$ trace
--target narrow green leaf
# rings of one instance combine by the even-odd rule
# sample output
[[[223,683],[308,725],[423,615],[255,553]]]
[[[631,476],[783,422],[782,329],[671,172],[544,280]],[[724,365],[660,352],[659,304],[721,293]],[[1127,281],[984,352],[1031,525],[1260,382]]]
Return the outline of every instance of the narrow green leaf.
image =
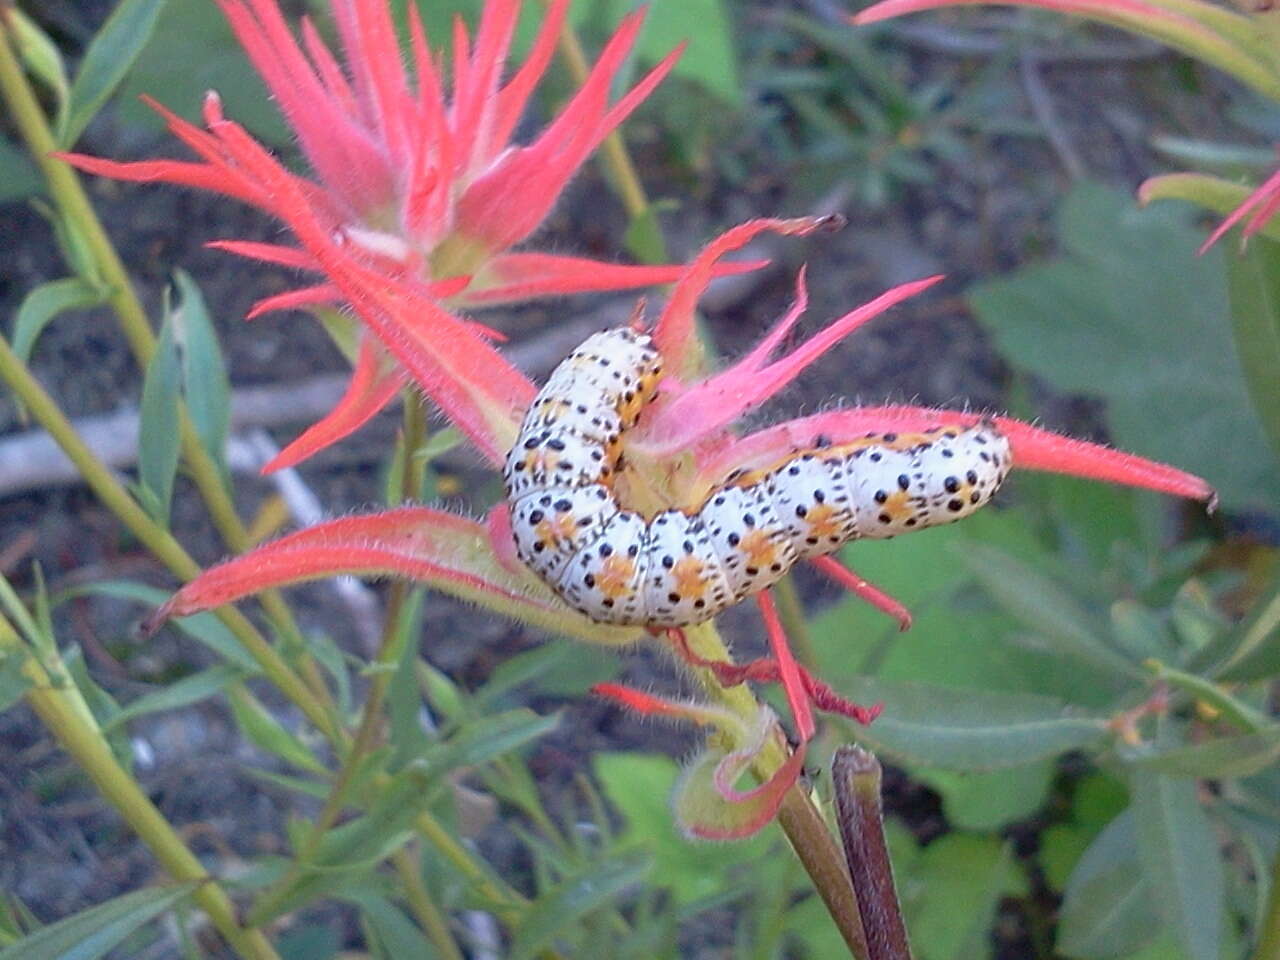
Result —
[[[139,478],[142,486],[154,496],[155,519],[164,526],[168,525],[169,511],[180,452],[180,439],[178,406],[180,395],[180,368],[171,317],[166,317],[161,329],[155,352],[147,366],[140,405],[139,464]]]
[[[278,773],[249,766],[241,766],[243,771],[265,783],[273,785],[290,792],[297,792],[301,794],[323,800],[329,795],[331,787],[326,783]]]
[[[85,910],[38,930],[0,951],[0,960],[95,960],[120,944],[137,929],[175,906],[191,894],[199,884],[193,882],[179,885],[148,888],[130,893]]]
[[[174,274],[181,302],[174,312],[176,336],[182,350],[183,386],[186,401],[198,438],[217,464],[225,465],[225,450],[230,420],[230,385],[219,341],[204,298],[198,286],[186,272],[179,269]]]
[[[1280,242],[1260,235],[1251,239],[1242,255],[1228,256],[1228,288],[1232,325],[1238,354],[1253,407],[1266,431],[1275,453],[1280,454]]]
[[[46,88],[53,93],[57,106],[57,114],[60,118],[65,112],[69,95],[69,84],[63,59],[57,46],[40,27],[15,6],[11,6],[6,12],[6,25],[10,30],[14,45],[25,67]]]
[[[1120,758],[1128,764],[1155,772],[1191,777],[1214,778],[1232,778],[1249,776],[1266,769],[1280,759],[1280,725],[1273,725],[1258,731],[1237,736],[1221,737],[1191,745],[1179,744],[1166,747],[1149,745],[1139,748],[1126,748],[1119,751]]]
[[[1061,700],[1043,696],[863,678],[854,681],[841,691],[862,703],[884,702],[884,711],[871,726],[855,730],[857,740],[906,761],[948,770],[979,771],[1016,767],[1095,744],[1107,736],[1106,722],[1100,718],[1072,715]]]
[[[18,649],[0,649],[0,712],[7,710],[20,700],[31,686],[31,681],[22,669],[28,655],[25,651]]]
[[[1150,892],[1139,865],[1133,810],[1126,810],[1108,825],[1085,850],[1067,882],[1057,933],[1057,951],[1064,956],[1084,960],[1127,957],[1150,941],[1158,931],[1159,924]]]
[[[1233,630],[1223,636],[1222,640],[1205,649],[1192,663],[1193,669],[1210,669],[1213,675],[1223,681],[1254,681],[1280,673],[1280,608],[1280,573],[1257,600],[1244,620]]]
[[[1137,666],[1104,642],[1093,617],[1069,594],[1052,581],[997,548],[982,544],[971,544],[963,555],[964,561],[989,594],[1010,614],[1034,630],[1050,637],[1055,641],[1055,649],[1078,658],[1108,673],[1135,676],[1140,672]]]
[[[516,709],[492,716],[481,718],[465,725],[444,744],[435,744],[424,756],[435,773],[482,764],[532,741],[555,729],[559,721],[559,714],[539,715],[528,709]]]
[[[248,740],[265,751],[275,755],[299,768],[325,776],[329,772],[299,738],[287,730],[241,685],[228,688],[228,698],[237,724]]]
[[[104,726],[104,730],[109,730],[138,717],[157,712],[180,708],[203,700],[224,690],[228,685],[244,678],[246,674],[237,667],[223,663],[164,686],[157,690],[137,698],[124,707]]]
[[[64,149],[73,146],[85,128],[125,76],[151,36],[165,0],[122,0],[90,43],[71,88],[68,108],[60,120],[57,140]]]
[[[16,314],[12,336],[12,349],[24,363],[28,363],[35,343],[49,322],[66,310],[88,308],[104,301],[103,293],[84,280],[77,277],[69,277],[39,285],[25,296]]]
[[[415,960],[429,960],[439,954],[403,912],[386,898],[358,890],[350,890],[342,893],[340,897],[359,906],[361,915],[379,949],[379,956],[392,960],[411,957]]]
[[[510,960],[527,960],[552,943],[559,932],[573,927],[587,914],[610,903],[626,889],[640,882],[650,870],[653,860],[646,851],[632,850],[608,857],[565,879],[530,905],[515,933],[508,956]]]
[[[1172,777],[1144,771],[1135,771],[1132,782],[1139,855],[1143,874],[1158,907],[1177,940],[1191,960],[1220,960],[1224,905],[1224,875],[1217,839],[1197,796],[1198,786],[1194,779]]]

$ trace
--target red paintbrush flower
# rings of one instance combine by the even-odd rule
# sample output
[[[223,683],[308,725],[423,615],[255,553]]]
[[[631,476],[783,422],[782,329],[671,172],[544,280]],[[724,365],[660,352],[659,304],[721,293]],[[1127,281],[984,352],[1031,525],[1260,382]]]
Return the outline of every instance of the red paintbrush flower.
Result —
[[[666,508],[694,511],[731,476],[794,456],[796,451],[854,442],[869,433],[923,431],[940,422],[963,427],[990,420],[1009,442],[1014,465],[1131,485],[1212,502],[1213,491],[1203,480],[1182,471],[1001,417],[907,406],[851,408],[793,420],[741,437],[731,431],[732,422],[795,380],[816,357],[873,317],[938,281],[937,276],[899,286],[835,321],[781,358],[773,358],[805,309],[803,272],[795,304],[776,328],[738,363],[705,379],[693,380],[694,308],[722,257],[765,231],[804,235],[829,226],[831,219],[756,220],[721,235],[686,269],[651,334],[668,372],[654,401],[622,439],[627,473],[616,494],[630,507],[651,514]],[[191,614],[271,588],[334,574],[401,576],[423,582],[502,614],[596,643],[628,644],[643,636],[642,628],[601,625],[573,610],[516,559],[509,509],[503,502],[481,523],[422,506],[332,521],[296,533],[208,571],[175,594],[154,619]],[[350,258],[313,215],[292,217],[290,224],[308,253],[404,367],[496,468],[512,445],[536,389],[489,344],[470,333],[465,322],[442,310],[420,285],[396,282]],[[774,773],[756,790],[741,793],[733,785],[759,752],[783,750],[775,719],[762,708],[755,719],[718,720],[717,708],[687,705],[609,686],[600,691],[634,709],[654,716],[680,716],[719,727],[724,737],[691,767],[678,801],[687,829],[705,836],[742,835],[768,822],[800,768],[799,749],[773,766]],[[869,723],[879,709],[852,705],[794,661],[767,590],[757,594],[771,644],[771,657],[741,665],[698,657],[679,630],[655,631],[681,663],[710,673],[725,687],[749,681],[782,683],[802,746],[814,734],[814,709],[832,711]],[[210,127],[251,166],[265,170],[263,186],[284,196],[298,185],[232,125],[213,117]],[[904,628],[910,619],[906,609],[827,555],[813,561],[819,569],[897,619]]]
[[[519,16],[522,0],[493,0],[485,4],[474,39],[458,20],[452,36],[452,68],[446,81],[413,4],[408,7],[412,70],[406,70],[388,5],[382,0],[332,0],[332,10],[345,57],[345,69],[306,17],[296,39],[274,0],[218,0],[237,37],[289,122],[314,178],[288,174],[262,151],[247,163],[248,144],[230,142],[215,94],[205,102],[206,132],[150,101],[174,134],[200,158],[198,162],[160,160],[126,163],[76,154],[63,157],[83,171],[129,180],[170,182],[210,190],[259,207],[290,224],[305,216],[343,245],[349,259],[453,308],[472,307],[574,292],[628,289],[674,281],[681,271],[676,266],[629,266],[536,252],[510,252],[541,225],[572,176],[606,136],[618,127],[668,73],[682,51],[676,49],[612,105],[609,101],[615,79],[635,44],[644,11],[629,15],[606,45],[586,81],[555,119],[527,145],[510,142],[536,85],[548,68],[570,2],[550,1],[526,61],[504,82],[503,74]],[[374,337],[361,340],[351,385],[337,409],[283,452],[268,469],[294,463],[352,432],[382,408],[408,381],[408,373]],[[227,240],[211,246],[257,260],[322,274],[326,271],[305,246]],[[332,303],[344,299],[331,278],[321,276],[318,283],[259,301],[249,317],[272,310]],[[271,163],[290,186],[286,193],[269,188],[261,164]],[[453,332],[474,339],[487,335],[483,328],[464,324]]]

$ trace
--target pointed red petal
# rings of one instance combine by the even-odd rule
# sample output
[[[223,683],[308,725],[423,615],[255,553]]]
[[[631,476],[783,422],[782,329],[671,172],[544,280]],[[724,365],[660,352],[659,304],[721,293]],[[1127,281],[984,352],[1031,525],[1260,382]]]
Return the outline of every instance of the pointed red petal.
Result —
[[[936,276],[898,286],[835,321],[786,356],[767,364],[767,356],[783,338],[804,307],[806,296],[801,272],[797,293],[796,305],[760,346],[731,368],[681,392],[668,402],[662,404],[649,416],[638,439],[651,456],[664,456],[690,448],[707,435],[720,431],[746,412],[762,403],[789,384],[809,365],[843,338],[888,309],[928,288],[943,278]]]
[[[331,304],[342,300],[341,292],[331,284],[320,284],[266,297],[254,303],[245,318],[249,320],[256,319],[266,313],[279,310],[292,310],[322,304]]]
[[[352,378],[344,395],[329,414],[309,428],[262,468],[263,475],[294,465],[355,432],[385,407],[408,381],[408,374],[367,337],[362,337]]]
[[[616,264],[588,259],[540,253],[512,253],[498,256],[487,262],[483,273],[458,301],[463,306],[486,306],[538,297],[576,293],[631,289],[674,282],[686,270],[683,265],[648,266]],[[766,260],[719,263],[712,274],[717,277],[735,275],[758,269],[768,264]]]
[[[425,392],[480,449],[493,464],[501,463],[515,438],[519,419],[536,391],[532,383],[474,331],[471,325],[447,313],[418,283],[402,282],[366,267],[350,251],[338,245],[305,197],[302,186],[238,125],[215,117],[210,125],[231,156],[271,194],[278,213],[370,329],[411,374]]]
[[[801,743],[807,743],[816,731],[809,695],[805,687],[801,670],[792,653],[770,592],[765,590],[757,595],[757,603],[760,609],[771,648],[797,729],[797,736]]]
[[[838,227],[844,221],[837,217],[810,217],[790,219],[758,219],[741,224],[725,232],[706,246],[681,277],[654,329],[654,340],[665,359],[669,372],[685,379],[699,373],[692,366],[692,359],[698,354],[694,342],[695,331],[694,324],[696,305],[714,275],[715,264],[725,255],[744,246],[761,233],[768,231],[788,235],[805,236],[818,230]]]
[[[510,572],[496,561],[483,523],[426,507],[407,507],[374,514],[353,516],[318,524],[265,545],[208,570],[177,592],[146,624],[152,630],[169,617],[189,615],[229,603],[265,590],[338,575],[374,577],[390,575],[412,579],[509,617],[523,620],[548,630],[599,643],[615,644],[634,643],[640,631],[597,625],[570,610],[531,574]]]
[[[165,160],[130,162],[112,161],[77,153],[55,153],[55,157],[86,173],[134,182],[165,182],[215,192],[255,205],[260,205],[260,195],[256,192],[245,189],[244,185],[218,168],[205,164]]]
[[[945,423],[968,427],[984,419],[980,413],[913,406],[883,406],[833,411],[783,423],[737,440],[712,454],[699,466],[700,476],[713,485],[733,470],[771,463],[795,451],[813,446],[821,436],[836,444],[852,441],[870,432],[920,431]],[[1179,469],[1090,442],[1078,440],[1010,418],[989,417],[1010,441],[1014,469],[1023,468],[1068,474],[1205,501],[1211,510],[1216,506],[1216,495],[1207,481]]]
[[[897,620],[901,631],[907,631],[912,626],[912,616],[905,606],[881,589],[858,575],[831,556],[827,555],[809,559],[810,564],[840,585]]]
[[[294,247],[250,241],[220,240],[207,242],[205,247],[272,264],[313,271],[320,269],[313,258],[303,250]]]

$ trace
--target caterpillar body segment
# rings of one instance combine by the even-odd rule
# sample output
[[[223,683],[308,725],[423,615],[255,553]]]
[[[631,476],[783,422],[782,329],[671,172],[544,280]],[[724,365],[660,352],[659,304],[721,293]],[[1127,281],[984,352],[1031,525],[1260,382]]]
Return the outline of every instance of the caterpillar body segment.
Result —
[[[504,470],[517,556],[573,607],[597,622],[674,628],[698,623],[776,582],[799,560],[827,555],[856,538],[884,538],[960,519],[989,502],[1012,465],[1008,440],[987,420],[973,426],[941,425],[923,432],[871,434],[853,442],[798,451],[775,464],[730,478],[709,493],[697,511],[666,510],[649,519],[619,506],[611,486],[625,432],[635,425],[661,378],[661,358],[647,336],[625,327],[593,335],[557,367],[529,409]]]

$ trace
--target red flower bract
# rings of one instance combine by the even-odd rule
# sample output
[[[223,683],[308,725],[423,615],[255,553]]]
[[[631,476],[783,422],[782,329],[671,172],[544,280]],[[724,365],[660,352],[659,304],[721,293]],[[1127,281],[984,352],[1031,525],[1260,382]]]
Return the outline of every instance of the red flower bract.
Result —
[[[938,277],[902,285],[844,316],[779,359],[770,359],[804,311],[804,277],[798,283],[796,304],[770,334],[734,366],[700,381],[689,378],[693,310],[721,258],[765,230],[801,236],[831,226],[829,218],[751,221],[724,234],[685,270],[652,334],[673,374],[660,383],[658,398],[622,440],[630,470],[654,470],[648,489],[662,491],[663,507],[689,508],[736,469],[753,469],[814,445],[819,435],[835,446],[875,431],[913,431],[935,423],[972,424],[984,418],[977,413],[898,406],[838,410],[788,422],[740,438],[730,430],[733,421],[791,382],[833,343],[884,310],[937,281]],[[159,615],[193,613],[255,592],[333,573],[400,576],[415,579],[503,614],[598,643],[631,643],[642,631],[598,625],[570,609],[514,559],[506,504],[496,506],[485,525],[421,507],[323,523],[209,570],[177,593]],[[210,128],[252,168],[263,164],[263,184],[291,203],[290,225],[306,250],[421,387],[496,467],[511,444],[535,387],[464,321],[440,308],[419,283],[387,279],[347,252],[309,211],[299,215],[286,195],[304,188],[255,150],[238,128],[213,116]],[[742,733],[735,748],[697,762],[685,782],[689,815],[701,836],[736,836],[757,829],[771,817],[799,771],[798,750],[758,789],[744,794],[732,785],[754,755],[742,744],[777,744],[773,715],[761,713],[750,733]],[[994,424],[1010,441],[1014,465],[1117,482],[1212,502],[1213,491],[1204,481],[1183,471],[997,416]],[[771,646],[771,658],[740,665],[702,660],[671,630],[667,648],[690,667],[709,670],[725,686],[752,680],[783,684],[802,745],[815,733],[814,708],[870,722],[878,711],[850,703],[806,672],[792,657],[768,592],[758,595]],[[816,566],[905,625],[910,616],[897,602],[826,555]],[[697,708],[611,686],[600,691],[643,713],[718,722]],[[735,825],[719,833],[707,806],[709,794],[738,809]]]
[[[503,73],[520,13],[521,0],[493,0],[485,5],[474,37],[456,20],[452,40],[452,70],[445,80],[413,4],[407,5],[412,71],[406,71],[388,5],[380,0],[333,0],[332,9],[346,61],[341,64],[306,18],[296,39],[274,0],[216,0],[292,128],[315,179],[290,174],[237,128],[226,124],[213,94],[205,104],[206,132],[152,102],[177,137],[199,157],[199,162],[160,160],[126,163],[75,154],[63,157],[84,171],[135,181],[165,181],[217,192],[271,212],[295,230],[300,218],[344,247],[348,260],[390,281],[414,285],[418,296],[454,307],[488,305],[555,294],[636,288],[676,280],[681,267],[621,265],[543,253],[507,252],[537,230],[576,171],[603,139],[627,118],[671,69],[681,52],[677,48],[612,105],[609,91],[636,41],[644,11],[625,17],[584,83],[556,118],[530,144],[513,145],[510,138],[550,63],[569,0],[550,0],[526,61],[503,83]],[[267,469],[293,464],[358,428],[385,405],[408,380],[404,361],[383,330],[360,348],[350,388],[334,412],[288,447]],[[312,247],[222,240],[214,246],[251,259],[326,274]],[[321,282],[260,301],[249,315],[343,301],[345,294],[330,275]],[[473,325],[452,332],[476,340],[487,332]],[[414,337],[428,349],[438,330]],[[730,273],[755,266],[742,263],[723,270]]]

